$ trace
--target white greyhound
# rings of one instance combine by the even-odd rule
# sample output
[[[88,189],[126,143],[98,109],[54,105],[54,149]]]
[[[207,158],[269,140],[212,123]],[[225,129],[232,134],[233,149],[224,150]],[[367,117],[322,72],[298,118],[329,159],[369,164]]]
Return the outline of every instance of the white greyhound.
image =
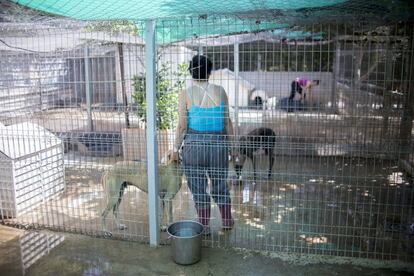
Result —
[[[102,213],[102,228],[105,235],[112,236],[111,232],[107,231],[106,218],[111,209],[113,213],[117,227],[121,230],[126,229],[126,225],[119,223],[118,216],[118,211],[125,188],[129,185],[135,186],[142,191],[148,193],[148,180],[146,163],[131,161],[119,161],[103,174],[102,179],[103,188],[107,198],[107,203],[106,207]],[[182,173],[177,163],[172,163],[168,165],[158,165],[159,196],[162,204],[162,218],[164,218],[165,212],[165,205],[167,205],[167,219],[168,223],[172,223],[172,200],[181,188],[182,181],[181,177]],[[162,230],[167,229],[163,225]]]

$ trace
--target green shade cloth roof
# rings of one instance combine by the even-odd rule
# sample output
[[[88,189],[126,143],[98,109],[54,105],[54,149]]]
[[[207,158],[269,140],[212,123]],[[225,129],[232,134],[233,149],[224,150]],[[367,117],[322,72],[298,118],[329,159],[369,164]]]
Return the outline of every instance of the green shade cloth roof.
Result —
[[[345,23],[360,22],[389,22],[393,20],[402,20],[413,19],[413,1],[398,0],[262,0],[124,0],[12,0],[12,2],[37,10],[74,19],[91,21],[124,20],[129,20],[138,27],[138,35],[143,36],[143,20],[156,19],[157,44],[165,44],[200,37],[246,33],[252,33],[267,30],[272,30],[276,36],[285,31],[278,32],[296,24],[310,24],[328,22],[334,22],[338,19]],[[292,32],[285,38],[300,39],[309,39],[308,33]],[[311,39],[323,39],[323,33],[317,37],[312,35]]]
[[[265,30],[272,30],[285,27],[286,25],[274,22],[264,21],[259,22],[252,20],[242,20],[232,17],[217,17],[219,18],[209,17],[204,20],[182,19],[171,21],[157,21],[156,29],[157,43],[164,44],[172,42],[184,40],[184,39],[218,35],[223,35],[248,32],[255,32]]]
[[[140,21],[150,19],[157,19],[157,43],[164,44],[202,36],[222,35],[280,29],[288,26],[271,18],[258,20],[257,17],[252,16],[252,12],[256,12],[256,15],[268,11],[282,10],[289,11],[330,6],[345,2],[345,0],[260,0],[240,0],[236,1],[216,0],[204,1],[200,0],[81,0],[14,0],[13,2],[38,10],[49,13],[82,20],[129,20]],[[138,23],[139,35],[143,34],[143,25]],[[209,16],[230,14],[235,16]]]
[[[287,10],[323,7],[345,2],[345,0],[234,0],[232,1],[224,0],[126,0],[24,0],[14,0],[13,2],[29,7],[54,14],[85,20],[112,20],[116,19],[141,20],[178,17],[183,16],[190,16],[208,14],[215,14],[244,13],[253,11],[276,10]]]

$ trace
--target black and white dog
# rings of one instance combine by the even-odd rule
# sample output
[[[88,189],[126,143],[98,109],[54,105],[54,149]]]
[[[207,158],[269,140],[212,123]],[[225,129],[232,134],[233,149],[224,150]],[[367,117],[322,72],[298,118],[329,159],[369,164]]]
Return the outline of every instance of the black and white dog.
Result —
[[[268,178],[270,178],[272,169],[274,162],[274,150],[276,139],[275,133],[272,129],[263,127],[255,129],[247,134],[246,136],[242,136],[239,141],[239,147],[237,155],[234,158],[234,167],[239,181],[241,177],[241,172],[243,168],[246,158],[251,158],[253,165],[253,179],[256,183],[256,161],[254,157],[254,153],[258,152],[259,150],[263,150],[265,154],[269,157],[269,161]]]

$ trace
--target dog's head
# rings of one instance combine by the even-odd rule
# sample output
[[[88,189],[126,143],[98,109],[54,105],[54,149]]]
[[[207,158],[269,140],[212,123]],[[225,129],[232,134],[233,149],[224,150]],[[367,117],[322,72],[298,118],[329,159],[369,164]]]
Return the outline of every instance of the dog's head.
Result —
[[[164,156],[161,161],[161,165],[158,168],[159,191],[159,195],[161,199],[172,199],[175,195],[181,188],[181,177],[183,173],[179,165],[179,161],[178,154],[170,150]]]
[[[237,177],[240,177],[243,166],[246,160],[246,155],[243,154],[238,151],[232,156],[232,160],[233,164]]]
[[[170,150],[166,152],[164,156],[161,160],[161,164],[168,165],[178,165],[179,163],[179,161],[178,154],[173,152],[174,151]]]
[[[180,189],[182,184],[182,178],[183,172],[177,162],[172,162],[172,163],[158,166],[158,177],[159,191],[159,195],[161,199],[172,199],[177,193]]]

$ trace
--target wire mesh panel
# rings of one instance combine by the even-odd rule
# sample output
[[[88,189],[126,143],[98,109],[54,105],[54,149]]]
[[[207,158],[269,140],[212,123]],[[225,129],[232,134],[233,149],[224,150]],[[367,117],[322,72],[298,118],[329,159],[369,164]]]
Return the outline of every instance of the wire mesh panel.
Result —
[[[409,88],[398,92],[393,87],[399,87],[408,78],[412,28],[408,25],[396,25],[369,29],[361,33],[362,26],[357,23],[353,25],[306,25],[301,28],[310,32],[303,38],[291,37],[294,28],[278,34],[266,33],[205,38],[196,37],[178,43],[210,58],[214,67],[209,83],[222,86],[228,95],[230,114],[235,129],[229,138],[231,144],[217,143],[212,147],[201,133],[197,139],[187,132],[182,150],[184,164],[188,150],[199,157],[186,158],[191,161],[208,158],[209,151],[216,163],[220,163],[220,150],[226,147],[233,158],[228,164],[211,169],[197,166],[184,169],[187,184],[196,202],[189,205],[193,211],[182,214],[182,218],[190,219],[211,203],[210,227],[213,234],[205,239],[206,244],[220,246],[233,246],[275,251],[325,254],[330,255],[408,260],[412,254],[412,168],[400,165],[407,148],[401,148],[400,130],[404,107],[410,106],[404,98],[409,92]],[[217,182],[226,179],[230,190],[232,214],[235,221],[234,229],[228,233],[221,230],[224,224],[221,198],[226,192],[217,188]],[[189,79],[185,93],[194,93],[202,83]],[[302,91],[294,91],[293,84],[299,78],[308,80],[310,88],[302,85]],[[191,143],[186,144],[186,138],[204,145],[204,150],[190,151]],[[207,185],[211,198],[206,199],[203,185]],[[346,60],[346,55],[351,55],[351,65]]]
[[[414,246],[412,120],[413,25],[408,23],[386,24],[362,19],[349,22],[330,20],[320,24],[304,16],[294,24],[277,20],[277,13],[257,13],[257,21],[246,15],[201,16],[197,18],[160,20],[156,26],[156,115],[160,215],[162,228],[179,219],[198,219],[209,228],[210,234],[203,237],[207,246],[227,246],[272,251],[412,261]],[[63,163],[65,188],[58,196],[47,198],[24,214],[18,215],[2,211],[4,223],[56,229],[131,240],[149,239],[148,224],[147,130],[144,27],[142,21],[77,21],[41,15],[29,31],[26,18],[16,22],[5,16],[0,28],[2,34],[0,80],[0,131],[25,121],[41,126],[57,137],[62,144],[63,156],[61,161],[40,156],[48,164]],[[0,158],[1,206],[3,211],[17,184],[15,179],[4,172],[13,169],[13,164]],[[192,58],[201,54],[211,60],[212,72],[203,72]],[[33,179],[47,179],[42,172],[54,175],[50,168],[38,162],[32,170]],[[48,143],[48,135],[32,132],[42,146]],[[176,150],[181,164],[168,164]],[[30,146],[22,144],[19,149],[28,150]],[[169,242],[164,233],[161,242]],[[34,19],[30,13],[21,15]],[[4,138],[0,144],[9,145]]]

